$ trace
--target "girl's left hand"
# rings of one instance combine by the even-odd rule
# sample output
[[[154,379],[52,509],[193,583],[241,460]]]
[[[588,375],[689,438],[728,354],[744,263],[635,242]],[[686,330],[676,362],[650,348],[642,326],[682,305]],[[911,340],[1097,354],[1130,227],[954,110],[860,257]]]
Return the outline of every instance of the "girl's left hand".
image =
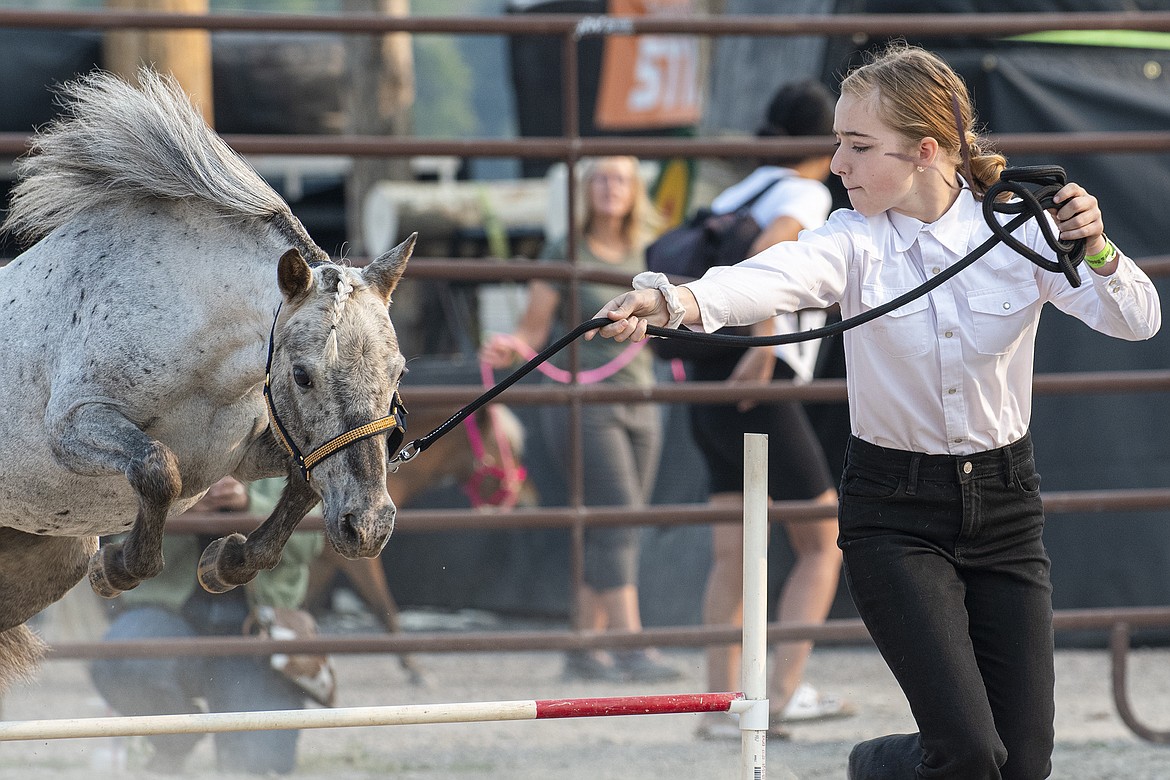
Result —
[[[1053,200],[1060,205],[1052,213],[1062,241],[1086,239],[1085,252],[1090,255],[1099,253],[1105,249],[1104,230],[1102,216],[1097,199],[1076,182],[1069,182],[1056,193]]]

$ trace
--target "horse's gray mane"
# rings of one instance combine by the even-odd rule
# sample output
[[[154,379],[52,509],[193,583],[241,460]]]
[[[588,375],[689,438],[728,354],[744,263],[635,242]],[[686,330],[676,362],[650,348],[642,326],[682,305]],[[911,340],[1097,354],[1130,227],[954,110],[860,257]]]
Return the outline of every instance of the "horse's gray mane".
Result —
[[[35,136],[31,153],[16,163],[22,181],[14,188],[9,213],[2,228],[32,243],[86,210],[122,199],[133,200],[148,197],[203,203],[219,216],[270,220],[310,261],[328,258],[311,240],[282,198],[237,154],[208,127],[174,79],[144,67],[138,72],[139,90],[112,74],[97,71],[61,87],[63,115]]]

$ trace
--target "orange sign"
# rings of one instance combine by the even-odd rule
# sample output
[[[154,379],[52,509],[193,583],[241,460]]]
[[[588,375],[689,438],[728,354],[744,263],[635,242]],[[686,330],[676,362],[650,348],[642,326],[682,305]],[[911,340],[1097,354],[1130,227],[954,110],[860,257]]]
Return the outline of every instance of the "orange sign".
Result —
[[[698,74],[698,42],[694,37],[666,35],[609,35],[605,41],[600,84],[595,115],[595,126],[604,129],[640,129],[696,125],[700,117]],[[615,16],[688,15],[691,10],[691,0],[610,0],[610,13]]]

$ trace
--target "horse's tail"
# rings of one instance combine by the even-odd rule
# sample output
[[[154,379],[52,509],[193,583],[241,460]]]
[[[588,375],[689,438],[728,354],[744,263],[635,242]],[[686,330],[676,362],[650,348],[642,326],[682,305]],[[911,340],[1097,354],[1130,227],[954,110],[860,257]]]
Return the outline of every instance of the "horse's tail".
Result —
[[[46,650],[46,645],[36,634],[25,625],[19,625],[0,632],[0,693],[15,683],[30,679]]]
[[[220,216],[269,220],[286,233],[310,260],[328,259],[311,240],[282,198],[208,126],[176,81],[145,67],[138,71],[139,89],[109,73],[96,71],[61,87],[62,114],[34,137],[32,152],[16,164],[22,180],[14,189],[9,213],[2,228],[31,243],[86,210],[121,199],[131,201],[146,198],[178,199],[202,203]]]

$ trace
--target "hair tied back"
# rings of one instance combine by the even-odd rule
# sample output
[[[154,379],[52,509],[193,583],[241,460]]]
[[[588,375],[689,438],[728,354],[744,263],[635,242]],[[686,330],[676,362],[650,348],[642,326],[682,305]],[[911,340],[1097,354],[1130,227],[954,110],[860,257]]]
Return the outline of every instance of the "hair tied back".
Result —
[[[966,132],[962,118],[960,103],[958,94],[951,90],[951,102],[958,138],[961,159],[966,180],[972,191],[976,193],[976,182],[972,174],[970,158],[971,154]]]

